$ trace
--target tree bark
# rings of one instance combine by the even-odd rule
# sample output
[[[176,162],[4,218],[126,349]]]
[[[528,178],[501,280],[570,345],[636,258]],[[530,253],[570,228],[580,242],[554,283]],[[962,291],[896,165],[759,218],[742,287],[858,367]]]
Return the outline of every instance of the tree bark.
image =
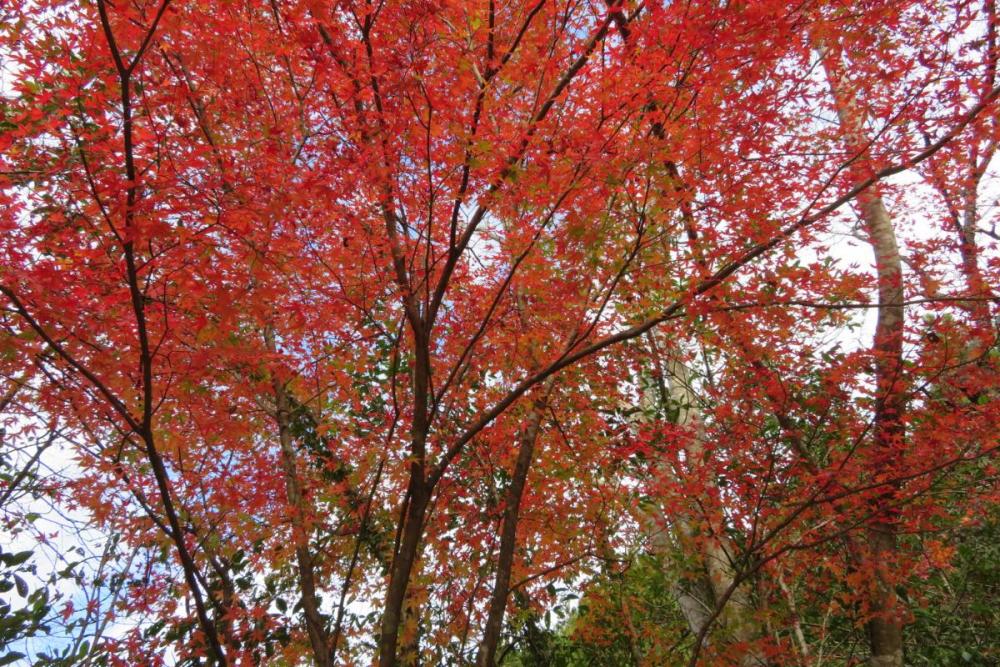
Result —
[[[278,378],[272,378],[276,406],[275,417],[278,427],[282,469],[284,473],[287,500],[294,512],[292,530],[296,567],[298,574],[301,600],[307,633],[316,664],[322,667],[333,667],[329,635],[324,617],[320,611],[320,603],[316,589],[314,560],[308,549],[309,534],[301,523],[309,514],[297,468],[296,455],[290,429],[290,403],[285,385]],[[272,355],[276,351],[273,330],[269,328],[265,330],[265,342]]]
[[[519,447],[511,482],[506,495],[496,577],[489,605],[484,634],[476,659],[476,667],[492,667],[494,664],[508,598],[511,573],[515,548],[520,506],[541,424],[553,383],[549,380],[534,403],[518,438]]]
[[[423,319],[410,288],[402,252],[398,246],[395,215],[386,212],[387,234],[392,243],[394,264],[399,285],[404,292],[404,302],[407,320],[414,339],[414,365],[412,377],[413,397],[413,420],[410,431],[410,458],[408,487],[401,509],[399,546],[393,557],[382,620],[378,653],[379,667],[391,667],[397,664],[397,651],[403,608],[411,575],[420,547],[426,513],[434,490],[433,483],[427,479],[426,462],[426,446],[430,428],[430,405],[431,351],[430,340],[432,324]]]
[[[902,421],[904,398],[899,382],[903,367],[903,336],[905,323],[902,262],[891,218],[876,188],[869,188],[858,195],[857,201],[870,245],[874,251],[879,304],[874,341],[876,394],[873,429],[873,467],[876,477],[891,472],[906,430]],[[867,625],[872,667],[903,667],[903,622],[896,596],[885,566],[897,549],[897,533],[894,512],[890,506],[891,490],[875,501],[874,518],[867,532],[867,550],[876,584],[871,601],[872,616]],[[865,158],[870,141],[866,134],[862,113],[858,109],[854,93],[846,76],[840,54],[820,43],[818,49],[835,104],[844,141],[849,151],[859,157],[854,167],[856,181],[861,182],[871,177],[874,171],[869,160]]]
[[[398,636],[407,589],[423,530],[423,523],[430,498],[430,491],[423,479],[422,465],[419,471],[411,471],[410,487],[405,508],[399,549],[392,562],[380,637],[378,663],[380,667],[393,667],[396,663]],[[418,463],[413,463],[412,467],[417,467]]]
[[[677,424],[693,428],[694,433],[686,448],[686,453],[690,460],[698,461],[704,457],[705,434],[703,421],[695,404],[695,397],[691,389],[689,372],[686,366],[674,357],[668,361],[668,388],[672,402],[679,407]],[[738,574],[734,569],[735,557],[733,546],[713,525],[712,534],[700,546],[700,556],[708,578],[700,588],[712,591],[713,609],[733,586]],[[734,642],[751,645],[760,631],[749,617],[753,610],[753,605],[748,587],[744,584],[737,586],[729,596],[719,617],[721,624]],[[740,664],[747,667],[764,664],[762,657],[754,650],[748,649],[740,659]],[[677,526],[682,535],[682,542],[692,542],[694,536],[689,521],[681,521]]]
[[[753,610],[753,602],[746,584],[739,585],[725,598],[738,574],[734,568],[735,559],[732,545],[716,530],[709,536],[699,541],[693,524],[696,518],[692,515],[671,517],[670,523],[674,543],[685,553],[694,554],[702,569],[699,575],[680,582],[674,587],[678,605],[693,636],[700,636],[711,619],[720,600],[727,599],[718,619],[731,641],[751,645],[761,632],[750,616]],[[661,404],[678,406],[677,424],[692,429],[692,436],[684,450],[689,460],[696,461],[703,459],[705,439],[704,427],[695,403],[696,399],[691,389],[688,369],[681,361],[668,355],[665,364],[654,334],[649,334],[650,349],[656,373]],[[748,666],[765,664],[763,657],[750,648],[740,658],[740,665]],[[669,540],[653,540],[653,548],[664,554],[672,546]],[[672,480],[675,474],[662,465],[658,473]]]

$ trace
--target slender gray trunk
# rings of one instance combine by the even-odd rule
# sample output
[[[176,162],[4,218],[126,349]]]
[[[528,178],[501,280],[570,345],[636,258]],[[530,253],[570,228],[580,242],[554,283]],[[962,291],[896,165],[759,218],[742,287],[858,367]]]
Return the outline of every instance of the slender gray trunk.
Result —
[[[902,420],[904,397],[899,384],[903,366],[904,300],[902,263],[891,218],[880,195],[872,188],[858,195],[858,204],[869,241],[875,256],[879,306],[874,339],[876,397],[873,434],[873,470],[876,476],[892,468],[905,430]],[[892,509],[887,507],[891,492],[874,501],[874,518],[867,532],[867,553],[876,583],[870,602],[872,614],[867,626],[872,667],[903,667],[903,626],[901,610],[885,566],[897,549],[896,521]],[[868,178],[874,172],[865,155],[870,142],[840,54],[821,44],[818,49],[835,104],[844,142],[851,154],[860,156],[855,165],[858,182]]]
[[[662,556],[678,546],[684,554],[694,555],[702,569],[700,574],[678,582],[674,588],[678,605],[693,636],[701,636],[706,626],[712,620],[718,601],[722,600],[737,578],[734,548],[725,537],[717,532],[709,536],[698,536],[694,526],[698,518],[693,514],[670,517],[669,532],[653,527],[659,537],[652,541],[652,548]],[[690,383],[689,370],[671,353],[662,353],[653,333],[648,338],[659,384],[660,402],[678,408],[676,424],[690,428],[692,435],[684,450],[689,461],[702,461],[705,449],[705,430]],[[735,586],[718,618],[721,626],[730,641],[751,646],[761,631],[752,617],[753,601],[746,583]],[[740,659],[740,665],[749,666],[766,664],[755,649],[748,649]],[[674,479],[673,471],[661,465],[657,473],[668,479]]]

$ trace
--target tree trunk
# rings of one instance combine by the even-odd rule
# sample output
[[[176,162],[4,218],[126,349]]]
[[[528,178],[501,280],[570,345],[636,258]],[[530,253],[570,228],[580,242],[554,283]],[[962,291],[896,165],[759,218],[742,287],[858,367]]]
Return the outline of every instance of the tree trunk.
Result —
[[[396,663],[396,657],[399,630],[402,618],[402,612],[409,581],[419,548],[423,530],[423,524],[431,495],[424,479],[423,467],[415,462],[411,466],[410,486],[405,508],[399,549],[392,562],[379,643],[379,667],[393,667]]]
[[[295,456],[288,428],[288,412],[287,399],[282,388],[276,385],[277,411],[279,427],[279,435],[288,501],[294,510],[293,523],[293,539],[303,612],[305,617],[306,627],[316,664],[322,666],[333,665],[325,619],[320,611],[320,605],[316,589],[313,557],[308,550],[308,533],[303,529],[301,522],[306,515],[302,492],[297,475]]]
[[[858,195],[858,203],[869,241],[875,256],[879,306],[874,340],[876,397],[873,430],[873,468],[876,478],[892,471],[905,430],[902,420],[904,397],[900,385],[904,323],[902,263],[892,221],[881,197],[876,190],[870,188]],[[886,571],[886,563],[897,549],[896,523],[893,509],[889,506],[892,494],[891,489],[876,500],[873,509],[874,519],[868,530],[867,553],[877,583],[870,603],[873,617],[867,622],[872,667],[903,667],[903,622],[896,596]],[[870,142],[865,132],[863,119],[844,71],[840,54],[821,44],[818,49],[835,104],[844,141],[851,154],[859,156],[854,165],[856,180],[862,182],[875,172],[865,156]]]
[[[381,627],[378,651],[378,663],[380,667],[392,667],[397,664],[397,652],[399,633],[408,586],[421,544],[426,513],[434,490],[433,482],[427,479],[426,446],[430,428],[430,416],[429,411],[431,368],[430,324],[422,319],[410,291],[401,252],[394,244],[393,249],[394,264],[398,274],[398,282],[406,295],[404,300],[407,317],[414,340],[414,363],[411,380],[413,391],[413,420],[410,431],[409,481],[401,509],[399,545],[393,556]],[[390,239],[396,244],[395,215],[386,215],[387,229]]]
[[[694,433],[685,451],[690,460],[697,461],[703,459],[705,439],[704,425],[695,404],[696,399],[691,389],[689,371],[683,363],[675,358],[668,362],[669,390],[671,401],[679,407],[677,424],[694,428]],[[735,556],[733,547],[719,531],[720,526],[712,526],[712,534],[700,545],[700,554],[707,576],[707,588],[712,594],[714,609],[734,584],[739,573],[735,569]],[[760,633],[750,616],[754,610],[747,584],[737,584],[733,590],[719,616],[720,623],[732,641],[750,645]],[[747,667],[764,664],[762,657],[751,648],[740,658],[740,664]],[[683,534],[682,540],[689,542],[694,539],[689,522],[683,521],[677,525]]]
[[[516,544],[516,534],[519,518],[519,510],[542,419],[553,384],[551,380],[546,383],[539,398],[535,401],[518,438],[519,448],[510,486],[506,494],[496,578],[490,601],[484,634],[476,659],[476,667],[493,667],[501,632],[509,591],[511,572]]]
[[[306,628],[316,664],[325,667],[333,665],[329,638],[325,620],[320,611],[320,603],[316,591],[314,563],[308,547],[309,535],[301,523],[308,513],[302,488],[297,469],[296,456],[290,430],[290,407],[286,387],[275,377],[272,381],[276,405],[275,417],[278,427],[282,467],[284,474],[287,500],[294,512],[292,530],[302,607],[305,618]],[[265,331],[265,339],[269,352],[275,353],[274,331],[268,327]]]
[[[674,543],[685,553],[694,554],[702,568],[702,574],[677,584],[675,592],[680,609],[693,636],[700,636],[711,619],[716,607],[736,581],[735,560],[732,546],[716,529],[710,537],[698,541],[693,524],[697,518],[692,515],[671,517],[670,525]],[[667,354],[666,366],[653,333],[648,338],[656,372],[661,404],[678,406],[676,424],[692,428],[693,434],[685,449],[688,460],[700,461],[704,454],[704,427],[695,403],[696,399],[691,389],[688,369],[684,364]],[[735,586],[718,617],[720,623],[731,641],[750,645],[761,633],[751,617],[754,606],[746,583]],[[740,659],[740,665],[750,666],[766,664],[763,658],[751,648]],[[661,539],[652,541],[654,549],[664,552],[670,548],[669,541]],[[664,466],[658,472],[669,479],[673,479],[673,472]]]

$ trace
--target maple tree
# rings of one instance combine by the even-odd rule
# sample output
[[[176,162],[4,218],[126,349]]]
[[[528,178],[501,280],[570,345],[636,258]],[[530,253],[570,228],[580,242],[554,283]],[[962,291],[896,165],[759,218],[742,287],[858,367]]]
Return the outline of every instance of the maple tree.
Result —
[[[955,551],[942,536],[986,515],[996,506],[996,426],[1000,412],[994,288],[1000,278],[991,208],[998,120],[996,9],[994,1],[764,2],[243,2],[23,0],[5,9],[0,54],[6,68],[0,120],[0,341],[5,439],[23,444],[47,433],[73,463],[71,475],[36,492],[54,505],[81,509],[111,544],[99,567],[116,571],[109,600],[86,605],[95,641],[66,655],[98,655],[109,664],[523,664],[542,636],[538,620],[577,601],[575,633],[630,664],[812,664],[833,631],[801,622],[820,608],[865,629],[872,666],[900,666],[921,583],[946,570]],[[7,531],[54,540],[26,523],[27,503],[4,511]]]

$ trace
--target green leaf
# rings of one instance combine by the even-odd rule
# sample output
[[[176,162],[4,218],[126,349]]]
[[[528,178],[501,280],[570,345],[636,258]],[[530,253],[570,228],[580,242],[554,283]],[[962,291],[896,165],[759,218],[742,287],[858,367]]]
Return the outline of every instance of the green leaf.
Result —
[[[6,565],[10,567],[14,567],[22,564],[32,557],[32,551],[28,550],[12,554],[0,554],[0,558],[4,563]]]
[[[17,592],[20,597],[25,598],[28,596],[29,589],[27,584],[22,577],[15,573],[13,577],[15,581]]]

